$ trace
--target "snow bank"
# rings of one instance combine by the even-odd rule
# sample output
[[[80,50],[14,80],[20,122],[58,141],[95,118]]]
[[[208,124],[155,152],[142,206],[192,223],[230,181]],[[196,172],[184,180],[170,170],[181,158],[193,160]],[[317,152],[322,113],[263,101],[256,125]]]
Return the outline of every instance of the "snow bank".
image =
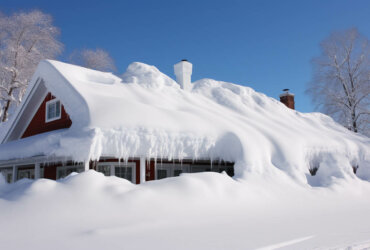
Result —
[[[177,83],[154,67],[141,63],[132,63],[121,79],[109,73],[104,73],[54,61],[43,61],[34,76],[44,78],[46,87],[61,100],[72,120],[72,127],[62,132],[56,132],[15,142],[12,147],[0,146],[0,161],[17,156],[29,157],[37,154],[69,156],[76,160],[97,159],[104,155],[126,159],[133,156],[144,156],[150,158],[208,158],[235,161],[236,178],[245,178],[252,173],[288,175],[299,182],[317,186],[329,185],[334,178],[350,179],[355,177],[351,167],[359,166],[358,173],[361,178],[370,180],[370,139],[350,132],[325,115],[317,113],[305,114],[287,108],[276,100],[247,87],[225,82],[205,79],[193,83],[193,88],[190,92],[181,90]],[[310,172],[314,167],[318,169],[315,178],[310,178]],[[40,146],[36,149],[30,149],[31,142]],[[15,147],[19,148],[16,153],[12,151]]]
[[[285,249],[344,249],[349,246],[370,247],[370,199],[370,183],[356,179],[349,181],[338,179],[328,188],[310,188],[299,185],[290,178],[280,176],[251,174],[245,180],[237,181],[224,174],[210,173],[184,174],[178,177],[149,182],[141,185],[135,185],[124,179],[113,177],[106,177],[93,170],[56,181],[41,179],[35,181],[23,179],[13,184],[7,184],[0,179],[0,244],[2,249],[49,249],[52,245],[54,250],[65,249],[147,249],[151,248],[160,249],[273,249],[281,247]]]

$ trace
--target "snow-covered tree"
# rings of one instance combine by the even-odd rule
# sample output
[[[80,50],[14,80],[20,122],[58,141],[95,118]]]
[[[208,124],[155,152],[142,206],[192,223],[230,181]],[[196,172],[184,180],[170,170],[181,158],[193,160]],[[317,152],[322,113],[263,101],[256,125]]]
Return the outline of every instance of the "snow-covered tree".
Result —
[[[309,84],[307,91],[313,98],[313,100],[323,112],[331,116],[350,130],[370,136],[370,43],[368,39],[359,33],[357,29],[353,28],[348,30],[340,31],[333,33],[321,43],[321,56],[313,59],[314,72],[312,81]]]
[[[45,59],[50,59],[54,58],[61,53],[63,45],[57,39],[60,30],[53,26],[51,16],[40,11],[35,10],[28,12],[17,12],[10,16],[0,15],[0,111],[0,122],[6,121],[9,115],[9,111],[17,104],[21,101],[29,81],[33,74],[40,60]]]
[[[115,71],[116,69],[114,61],[109,54],[109,53],[102,49],[95,49],[97,50],[85,49],[80,51],[76,51],[71,54],[70,59],[71,62],[78,65],[89,68],[102,71]]]

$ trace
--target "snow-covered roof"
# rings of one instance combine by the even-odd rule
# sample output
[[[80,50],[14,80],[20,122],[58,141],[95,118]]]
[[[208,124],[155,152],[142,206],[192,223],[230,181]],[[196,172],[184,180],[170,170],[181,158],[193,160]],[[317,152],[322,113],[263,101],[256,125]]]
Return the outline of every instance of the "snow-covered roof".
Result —
[[[219,158],[236,162],[236,172],[238,176],[250,171],[264,172],[280,169],[298,178],[305,178],[310,161],[318,161],[329,166],[337,175],[350,174],[350,165],[360,163],[370,169],[370,139],[350,132],[327,116],[319,113],[304,114],[287,108],[276,100],[247,87],[225,82],[205,79],[194,82],[192,90],[183,91],[176,82],[153,66],[135,62],[131,64],[121,78],[109,73],[92,70],[56,61],[47,60],[41,62],[32,80],[25,98],[30,98],[32,86],[42,79],[46,88],[62,102],[72,121],[72,126],[68,129],[6,143],[0,146],[0,160],[7,160],[16,157],[28,157],[42,154],[46,155],[69,156],[77,160],[96,159],[103,155],[125,158],[136,156],[142,156],[160,158]],[[0,140],[4,139],[9,128],[4,128]],[[39,148],[31,147],[32,143],[39,143]]]

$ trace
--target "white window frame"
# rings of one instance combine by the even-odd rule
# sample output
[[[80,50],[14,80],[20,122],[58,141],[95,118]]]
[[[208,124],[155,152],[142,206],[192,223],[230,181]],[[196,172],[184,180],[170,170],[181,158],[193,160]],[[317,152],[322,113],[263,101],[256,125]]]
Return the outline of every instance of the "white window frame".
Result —
[[[18,169],[17,172],[17,180],[23,179],[24,178],[31,179],[35,179],[35,169],[33,168],[34,169],[30,168],[26,168],[28,169]],[[20,177],[24,174],[25,174],[29,177]]]
[[[45,117],[45,121],[48,122],[54,121],[60,119],[61,117],[62,109],[62,105],[59,99],[55,98],[55,99],[50,100],[46,102]],[[49,106],[54,103],[58,102],[59,100],[59,107],[60,109],[59,116],[51,118],[52,119],[48,119]]]
[[[0,168],[0,174],[2,174],[7,182],[10,183],[12,183],[13,179],[13,171],[12,166],[8,166],[10,167]]]

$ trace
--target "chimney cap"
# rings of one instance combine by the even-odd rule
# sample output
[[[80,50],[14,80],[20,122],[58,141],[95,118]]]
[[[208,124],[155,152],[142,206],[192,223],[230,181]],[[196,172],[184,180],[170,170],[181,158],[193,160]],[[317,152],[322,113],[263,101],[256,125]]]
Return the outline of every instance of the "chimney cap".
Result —
[[[187,59],[183,59],[180,61],[189,61]]]
[[[290,89],[286,88],[281,91],[284,91],[284,93],[280,94],[279,97],[287,96],[291,96],[294,97],[295,95],[294,94],[289,92]]]

